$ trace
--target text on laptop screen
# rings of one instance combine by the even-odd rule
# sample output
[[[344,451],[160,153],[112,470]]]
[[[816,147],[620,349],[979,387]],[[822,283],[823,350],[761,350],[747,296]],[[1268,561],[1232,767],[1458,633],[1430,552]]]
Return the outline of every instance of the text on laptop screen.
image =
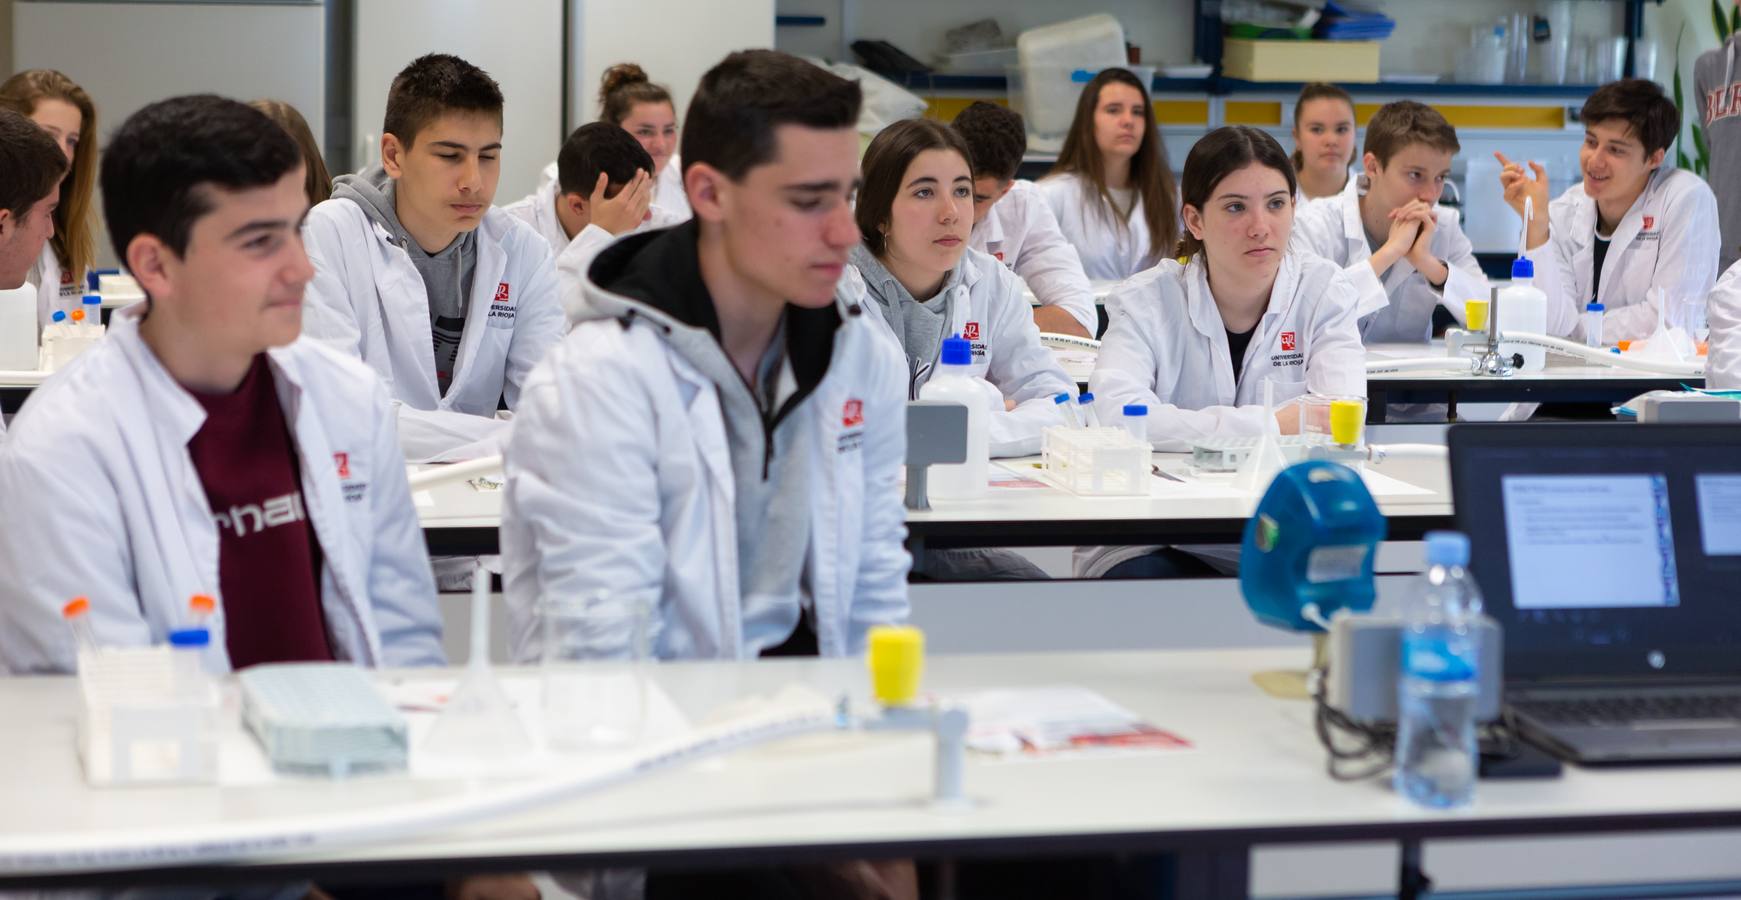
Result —
[[[1666,476],[1659,474],[1617,475],[1507,475],[1502,478],[1505,525],[1511,564],[1512,600],[1517,609],[1632,607],[1666,607],[1679,605],[1674,543]]]

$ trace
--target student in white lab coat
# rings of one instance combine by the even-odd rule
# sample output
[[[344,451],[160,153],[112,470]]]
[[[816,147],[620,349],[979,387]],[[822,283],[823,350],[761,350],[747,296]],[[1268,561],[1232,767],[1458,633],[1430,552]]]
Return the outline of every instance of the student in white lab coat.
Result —
[[[858,239],[850,204],[858,173],[858,86],[787,54],[755,49],[732,54],[703,76],[687,115],[684,135],[685,179],[697,215],[678,227],[624,237],[600,254],[589,268],[587,310],[596,319],[581,323],[532,375],[508,448],[501,542],[515,658],[537,659],[540,600],[598,594],[651,611],[651,648],[658,657],[744,659],[791,654],[838,656],[861,652],[871,624],[903,622],[908,612],[902,504],[897,484],[905,450],[905,378],[899,352],[861,307],[837,301],[834,288]],[[594,649],[608,656],[626,650],[615,637]]]
[[[1741,390],[1741,261],[1725,270],[1708,297],[1708,314],[1709,334],[1706,373],[1707,386],[1714,389]]]
[[[1149,410],[1149,435],[1157,450],[1186,450],[1194,438],[1216,435],[1293,434],[1299,431],[1300,405],[1286,402],[1307,393],[1365,396],[1364,351],[1357,329],[1354,286],[1338,265],[1289,247],[1296,184],[1293,168],[1280,145],[1264,131],[1236,125],[1213,130],[1194,146],[1186,161],[1182,180],[1184,222],[1183,263],[1170,259],[1121,285],[1107,300],[1109,324],[1090,384],[1098,405],[1145,404]],[[1147,577],[1203,571],[1204,565],[1181,551],[1140,548],[1101,548],[1085,556],[1078,570],[1094,576],[1113,570],[1114,577]],[[1262,407],[1265,382],[1273,383],[1277,408],[1272,416]]]
[[[1549,203],[1546,171],[1532,161],[1533,178],[1500,153],[1502,189],[1509,204],[1521,214],[1527,196],[1537,212],[1527,235],[1530,248],[1552,242],[1551,258],[1536,261],[1536,283],[1549,295],[1549,333],[1582,339],[1581,313],[1593,299],[1604,305],[1603,343],[1647,337],[1655,330],[1658,312],[1647,295],[1659,289],[1672,319],[1678,304],[1702,302],[1717,279],[1720,238],[1716,198],[1707,184],[1691,171],[1663,168],[1666,152],[1680,130],[1680,112],[1653,81],[1626,78],[1600,87],[1584,104],[1581,115],[1586,135],[1578,158],[1583,181]]]
[[[1292,158],[1299,184],[1299,201],[1339,196],[1353,179],[1350,169],[1355,165],[1356,124],[1353,100],[1347,91],[1336,85],[1323,82],[1312,82],[1303,86],[1295,106],[1292,132],[1295,148]]]
[[[1034,182],[1014,180],[1028,142],[1021,114],[995,104],[978,100],[957,115],[951,126],[964,140],[973,169],[973,218],[969,246],[998,260],[1021,277],[1039,303],[1033,309],[1034,324],[1043,332],[1092,337],[1098,332],[1098,315],[1092,291],[1074,246],[1065,239],[1050,209]]]
[[[904,351],[909,375],[904,399],[916,399],[937,365],[943,339],[959,334],[972,344],[975,371],[1002,394],[989,418],[989,446],[993,457],[1031,455],[1040,451],[1042,429],[1061,422],[1054,398],[1062,392],[1075,397],[1075,385],[1041,341],[1018,277],[993,257],[967,248],[973,209],[973,184],[965,141],[952,128],[924,119],[907,119],[888,126],[871,141],[863,161],[864,181],[854,213],[863,242],[851,252],[852,264],[836,291],[845,305],[862,305],[876,316],[887,335]]]
[[[78,310],[87,289],[87,274],[94,265],[96,253],[93,236],[94,192],[97,179],[98,142],[95,107],[87,91],[56,70],[37,69],[19,72],[0,84],[0,107],[26,116],[50,134],[69,162],[69,170],[60,185],[58,203],[54,213],[54,236],[38,259],[27,280],[38,288],[38,329],[47,324],[53,312]]]
[[[433,54],[414,60],[395,79],[389,92],[378,167],[336,180],[333,198],[311,209],[303,233],[317,275],[309,287],[304,322],[307,334],[362,359],[382,377],[399,408],[401,438],[407,458],[414,462],[462,459],[496,453],[510,423],[496,416],[502,400],[513,410],[530,370],[560,338],[565,327],[549,245],[531,228],[491,205],[499,177],[502,95],[492,78],[457,57]]]
[[[1403,100],[1384,105],[1367,124],[1362,177],[1336,197],[1308,203],[1294,218],[1293,244],[1342,266],[1359,293],[1360,328],[1364,343],[1424,343],[1431,340],[1434,309],[1442,304],[1461,322],[1464,300],[1487,298],[1488,286],[1455,211],[1437,206],[1459,144],[1454,129],[1437,110],[1415,101]]]
[[[1089,82],[1080,96],[1073,121],[1058,160],[1050,174],[1037,183],[1067,239],[1077,248],[1086,277],[1096,280],[1122,280],[1150,267],[1169,254],[1179,237],[1176,190],[1146,85],[1125,69],[1108,67]]]
[[[77,595],[87,597],[93,636],[104,645],[133,646],[165,642],[171,630],[190,627],[189,596],[203,593],[219,600],[211,621],[214,660],[231,669],[270,661],[345,660],[368,666],[439,665],[443,660],[435,588],[385,392],[367,367],[299,336],[302,290],[314,273],[296,233],[306,207],[301,158],[292,140],[260,112],[207,94],[154,103],[129,118],[109,140],[103,168],[103,197],[114,247],[150,298],[115,315],[106,339],[48,380],[27,402],[0,454],[0,489],[11,523],[0,534],[0,641],[0,666],[13,672],[70,672],[76,647],[60,606]]]
[[[54,230],[53,217],[59,197],[58,188],[67,169],[67,160],[52,138],[30,120],[10,110],[0,108],[0,172],[7,173],[0,181],[0,291],[18,291],[26,289],[26,278],[41,257]],[[4,416],[0,416],[0,440],[4,439],[6,431]],[[21,300],[28,302],[28,293]]]
[[[584,272],[593,257],[622,234],[674,225],[679,221],[668,212],[651,206],[654,164],[645,150],[632,136],[620,128],[600,121],[580,126],[567,138],[559,155],[559,180],[542,185],[531,194],[502,210],[533,227],[548,242],[555,257],[560,297],[570,326],[579,321]]]
[[[673,98],[665,87],[652,83],[644,70],[633,62],[610,66],[603,75],[599,94],[600,106],[600,121],[616,125],[628,132],[647,150],[654,163],[653,205],[661,208],[663,215],[675,221],[686,220],[693,214],[685,192],[681,158],[678,154],[678,126]]]

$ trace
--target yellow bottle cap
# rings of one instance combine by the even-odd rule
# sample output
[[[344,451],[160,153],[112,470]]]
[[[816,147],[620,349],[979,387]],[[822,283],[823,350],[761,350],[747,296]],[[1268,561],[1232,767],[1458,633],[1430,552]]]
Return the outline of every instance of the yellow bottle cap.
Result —
[[[878,702],[888,707],[908,704],[917,696],[923,667],[924,638],[921,630],[911,626],[874,626],[869,630],[867,660],[871,673],[873,693]]]
[[[1365,415],[1365,404],[1360,400],[1340,399],[1332,401],[1330,408],[1330,431],[1332,441],[1336,444],[1346,446],[1357,446],[1360,442]]]
[[[1466,324],[1468,329],[1472,331],[1486,331],[1487,323],[1490,305],[1488,300],[1482,299],[1467,299],[1465,303]]]

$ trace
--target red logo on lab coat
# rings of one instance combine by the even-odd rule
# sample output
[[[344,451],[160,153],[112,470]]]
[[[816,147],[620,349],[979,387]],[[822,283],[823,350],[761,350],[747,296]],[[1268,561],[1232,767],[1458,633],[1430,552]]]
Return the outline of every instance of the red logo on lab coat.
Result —
[[[1280,339],[1281,350],[1289,352],[1296,350],[1296,333],[1291,331],[1281,332]]]
[[[342,479],[347,479],[351,477],[351,473],[348,463],[348,453],[341,452],[337,452],[333,454],[335,460],[338,476]]]
[[[843,427],[856,427],[863,425],[862,401],[858,399],[848,399],[845,403],[843,409]]]
[[[997,251],[992,254],[998,261],[1003,262],[1005,259],[1005,254],[1001,251]]]
[[[1643,216],[1643,230],[1647,231],[1651,230],[1654,224],[1654,216]]]
[[[978,322],[969,322],[964,325],[962,333],[963,338],[969,341],[978,341],[980,338],[980,327]]]
[[[510,288],[508,283],[502,281],[498,286],[494,299],[497,302],[504,302],[509,300],[510,292]]]

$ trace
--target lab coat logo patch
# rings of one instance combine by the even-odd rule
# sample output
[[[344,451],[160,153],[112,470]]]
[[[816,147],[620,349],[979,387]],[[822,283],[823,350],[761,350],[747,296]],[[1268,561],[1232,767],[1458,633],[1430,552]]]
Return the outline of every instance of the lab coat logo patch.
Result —
[[[348,453],[340,452],[335,452],[333,455],[335,460],[338,477],[342,479],[348,479],[352,476],[348,461]]]
[[[1286,331],[1281,333],[1280,338],[1280,347],[1283,352],[1291,352],[1296,350],[1296,333],[1291,331]]]
[[[516,317],[516,310],[510,294],[510,284],[502,281],[498,286],[487,317],[487,326],[495,328],[512,328]]]
[[[1652,229],[1654,225],[1654,216],[1643,216],[1643,230],[1648,231]]]
[[[964,325],[962,333],[962,337],[969,341],[978,341],[980,338],[980,327],[978,322],[969,322]]]
[[[837,454],[844,454],[858,450],[863,446],[864,439],[863,418],[863,402],[856,398],[848,398],[843,405],[842,420],[843,430],[837,440]]]

